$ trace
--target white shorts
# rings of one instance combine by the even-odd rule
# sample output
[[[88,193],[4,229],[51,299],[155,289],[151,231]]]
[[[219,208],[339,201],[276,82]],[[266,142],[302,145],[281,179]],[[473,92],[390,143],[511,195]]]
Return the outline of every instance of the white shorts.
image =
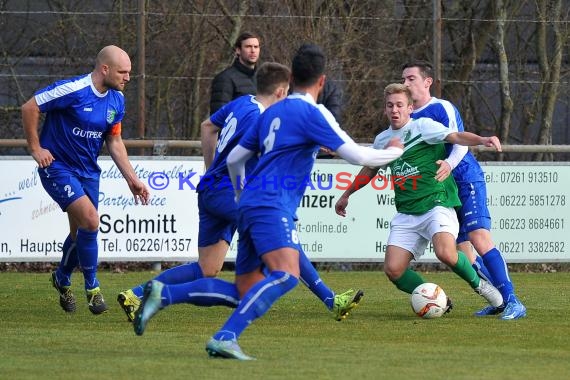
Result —
[[[458,237],[459,225],[455,209],[437,206],[426,213],[419,215],[413,215],[397,213],[391,222],[389,235],[387,244],[397,246],[409,251],[413,255],[415,260],[418,260],[423,254],[428,244],[432,239],[433,235],[439,232],[447,232],[453,235],[454,239]]]

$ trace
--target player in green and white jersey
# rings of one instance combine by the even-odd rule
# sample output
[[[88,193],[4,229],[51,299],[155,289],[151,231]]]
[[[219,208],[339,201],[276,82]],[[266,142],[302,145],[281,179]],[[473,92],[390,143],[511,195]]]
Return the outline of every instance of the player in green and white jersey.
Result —
[[[501,146],[497,137],[484,137],[468,132],[455,132],[441,124],[428,118],[412,119],[413,103],[410,90],[402,84],[390,84],[385,89],[385,112],[391,123],[390,127],[377,136],[374,143],[374,148],[381,149],[393,138],[400,138],[404,146],[404,154],[399,158],[388,165],[395,193],[395,202],[397,213],[391,223],[384,264],[385,273],[398,289],[410,294],[418,286],[426,281],[416,272],[409,267],[410,261],[419,259],[423,254],[429,242],[433,243],[436,256],[440,261],[448,266],[493,306],[500,306],[503,301],[501,294],[493,285],[479,277],[464,254],[456,250],[455,240],[460,228],[454,208],[461,205],[454,180],[451,176],[441,182],[435,179],[437,171],[447,156],[444,145],[445,142],[463,145],[482,145],[495,147],[500,152]],[[355,183],[348,188],[334,206],[338,215],[345,216],[350,195],[362,187],[362,182]],[[379,168],[363,167],[358,175],[372,179],[377,173]]]
[[[389,128],[377,136],[374,143],[374,148],[379,149],[380,146],[385,146],[390,139],[397,137],[401,140],[405,147],[405,152],[402,157],[392,162],[389,166],[391,172],[395,195],[396,207],[399,212],[414,215],[424,214],[436,206],[449,207],[456,207],[461,205],[457,192],[457,186],[452,177],[440,182],[435,179],[438,167],[436,163],[446,157],[446,151],[442,143],[452,131],[442,125],[427,118],[410,121],[399,129]]]

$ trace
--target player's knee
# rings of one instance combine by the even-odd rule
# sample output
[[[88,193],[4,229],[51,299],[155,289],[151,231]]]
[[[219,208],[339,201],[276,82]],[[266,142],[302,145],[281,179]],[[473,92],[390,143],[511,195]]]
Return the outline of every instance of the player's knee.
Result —
[[[99,219],[97,218],[88,218],[81,227],[82,228],[88,231],[97,231],[99,227]]]
[[[446,265],[451,267],[456,265],[458,259],[458,255],[456,250],[442,250],[438,252],[436,252],[436,256],[440,262],[441,262]]]
[[[403,270],[400,268],[396,266],[385,263],[384,266],[384,272],[388,278],[389,280],[394,281],[399,278],[403,274]]]
[[[471,243],[477,252],[481,254],[484,254],[493,248],[494,244],[492,240],[491,235],[489,231],[485,229],[479,229],[469,233],[469,238]]]

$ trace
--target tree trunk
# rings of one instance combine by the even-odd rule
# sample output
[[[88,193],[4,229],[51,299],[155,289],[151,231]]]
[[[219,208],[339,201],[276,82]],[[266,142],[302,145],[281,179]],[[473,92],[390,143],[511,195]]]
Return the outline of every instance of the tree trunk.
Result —
[[[540,21],[539,26],[539,38],[537,38],[537,52],[541,69],[542,80],[545,84],[546,90],[544,93],[541,112],[541,120],[539,134],[537,144],[552,144],[552,121],[556,102],[558,95],[558,91],[562,58],[562,50],[567,36],[563,36],[560,30],[561,12],[561,0],[539,0],[537,3],[537,16]],[[549,42],[547,38],[547,24],[549,17],[552,23],[552,28],[554,48],[552,60],[550,62],[548,55]],[[543,153],[537,153],[534,157],[536,161],[541,161],[545,159],[552,159],[552,155],[546,155]]]
[[[499,129],[499,137],[502,143],[507,144],[510,128],[511,117],[513,110],[513,103],[510,92],[508,59],[504,44],[505,34],[505,22],[507,15],[507,11],[505,3],[501,0],[496,0],[495,5],[495,15],[496,19],[497,33],[494,39],[494,47],[496,52],[499,68],[499,72],[501,104],[501,113]],[[501,162],[504,158],[504,155],[500,154],[499,159]]]

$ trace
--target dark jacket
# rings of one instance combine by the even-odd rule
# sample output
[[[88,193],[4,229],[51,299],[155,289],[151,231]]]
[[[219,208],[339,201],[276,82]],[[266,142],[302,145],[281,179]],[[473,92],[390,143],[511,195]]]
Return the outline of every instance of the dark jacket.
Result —
[[[235,59],[233,64],[216,75],[213,80],[211,86],[210,115],[215,112],[224,105],[237,98],[244,95],[256,93],[255,69],[250,69],[239,62],[239,59]]]
[[[342,115],[342,92],[336,83],[330,80],[326,80],[324,87],[317,100],[317,104],[323,104],[333,115],[339,124],[343,124],[341,119]]]

